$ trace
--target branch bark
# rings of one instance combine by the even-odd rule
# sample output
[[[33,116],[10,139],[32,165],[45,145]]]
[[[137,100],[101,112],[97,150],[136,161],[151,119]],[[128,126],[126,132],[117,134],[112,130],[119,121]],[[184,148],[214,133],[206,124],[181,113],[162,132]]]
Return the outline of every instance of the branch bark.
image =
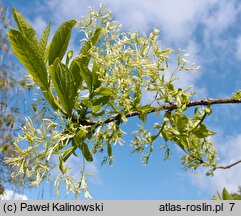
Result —
[[[202,100],[190,101],[187,105],[187,107],[202,106],[212,105],[219,104],[228,104],[241,103],[241,99],[237,100],[238,99],[227,98],[223,98],[225,99],[208,99]],[[171,111],[178,108],[176,104],[172,104],[170,105],[165,105],[158,107],[156,107],[149,111],[149,113],[153,113],[153,112],[162,110]],[[112,116],[103,121],[99,123],[96,123],[96,125],[106,124],[111,122],[119,120],[121,116],[121,114],[119,114],[115,116]],[[131,117],[140,115],[140,113],[136,111],[133,111],[126,115],[126,118],[130,118]]]
[[[241,163],[241,160],[239,160],[231,164],[223,166],[219,166],[215,169],[228,169],[240,163]]]

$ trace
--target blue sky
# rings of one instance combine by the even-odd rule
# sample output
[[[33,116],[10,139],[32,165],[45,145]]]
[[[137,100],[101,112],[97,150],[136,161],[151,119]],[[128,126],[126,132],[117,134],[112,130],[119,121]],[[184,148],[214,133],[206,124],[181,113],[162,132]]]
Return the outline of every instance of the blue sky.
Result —
[[[180,80],[176,83],[184,88],[192,85],[197,94],[195,98],[216,98],[229,97],[234,92],[241,88],[241,27],[240,23],[241,13],[241,3],[237,0],[167,0],[108,0],[102,1],[88,0],[37,0],[33,1],[13,0],[2,1],[10,8],[15,7],[29,19],[39,34],[44,29],[48,22],[52,21],[52,32],[60,24],[68,19],[77,19],[87,14],[89,6],[97,8],[101,2],[111,9],[115,17],[123,26],[123,31],[129,31],[133,30],[147,33],[156,28],[161,29],[160,38],[163,47],[170,47],[176,50],[180,48],[190,54],[190,63],[194,62],[202,67],[198,72],[190,73],[180,73]],[[162,161],[162,153],[157,149],[153,155],[148,166],[143,166],[140,159],[140,155],[130,155],[131,149],[128,145],[131,139],[131,133],[125,136],[126,146],[114,148],[115,158],[113,166],[100,166],[101,156],[97,155],[93,164],[88,164],[88,169],[95,175],[89,179],[89,190],[95,199],[209,199],[224,187],[236,192],[241,178],[240,165],[228,170],[216,171],[214,177],[206,177],[203,169],[194,174],[183,170],[180,161],[180,152],[174,148],[170,160]],[[213,138],[219,153],[220,163],[225,164],[241,159],[241,148],[240,105],[213,106],[213,115],[206,121],[211,129],[218,133]],[[25,190],[24,195],[29,199],[55,199],[54,192],[49,193],[53,186],[45,183],[37,189]],[[70,162],[73,174],[77,175],[80,162],[74,158]],[[126,131],[131,131],[136,126],[136,119],[131,119],[128,126],[125,126]],[[77,47],[78,43],[72,42],[71,47]],[[144,99],[148,101],[148,96]],[[69,199],[74,198],[69,195]],[[43,198],[41,195],[43,189]]]

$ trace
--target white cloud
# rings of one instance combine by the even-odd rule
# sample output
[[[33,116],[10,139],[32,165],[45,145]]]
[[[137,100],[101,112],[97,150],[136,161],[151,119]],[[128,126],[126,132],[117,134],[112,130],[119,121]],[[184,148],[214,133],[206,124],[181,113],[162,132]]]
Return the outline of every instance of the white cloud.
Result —
[[[240,186],[241,173],[240,170],[241,164],[239,164],[229,169],[224,169],[226,170],[220,169],[216,170],[213,177],[208,177],[206,176],[204,171],[199,172],[195,175],[190,175],[191,177],[191,182],[202,190],[207,191],[214,195],[217,191],[221,191],[225,186],[229,191],[233,192],[237,192],[238,186]],[[220,154],[220,158],[222,158],[218,164],[222,165],[226,165],[231,164],[241,159],[240,153],[241,151],[241,133],[236,136],[231,138],[229,137],[222,142],[218,147],[218,151]]]
[[[204,23],[206,26],[206,28],[209,33],[216,34],[220,33],[224,31],[236,20],[239,9],[236,5],[234,1],[219,1],[219,3],[215,4],[213,10],[210,10],[210,11],[207,17],[204,18]]]
[[[154,0],[144,1],[132,0],[114,1],[106,0],[107,5],[112,9],[114,13],[117,18],[123,25],[127,29],[134,29],[142,31],[149,31],[155,27],[161,28],[161,29],[170,41],[178,41],[187,40],[191,37],[197,26],[203,19],[208,16],[208,11],[219,1],[215,0],[185,0],[181,1],[175,0],[171,0],[167,1],[163,0],[158,1]]]
[[[89,7],[94,7],[95,5],[99,5],[99,2],[97,2],[93,0],[85,0],[81,1],[77,0],[70,0],[67,2],[64,0],[49,0],[48,2],[47,0],[46,6],[52,13],[52,18],[51,16],[52,21],[56,23],[60,23],[65,21],[69,19],[80,19],[81,15],[82,16],[88,15],[87,14]]]
[[[159,1],[155,0],[144,1],[132,0],[114,1],[106,0],[102,1],[112,10],[115,17],[122,23],[125,29],[135,29],[146,32],[151,30],[155,27],[159,27],[171,40],[190,38],[198,23],[204,22],[211,30],[217,20],[219,25],[218,25],[221,30],[224,26],[228,26],[230,22],[234,19],[236,13],[232,13],[235,8],[233,1],[227,2],[228,1],[206,0],[185,0],[181,1],[175,0],[171,0],[167,1],[163,0]],[[90,7],[98,8],[100,2],[94,0],[90,1],[69,0],[67,4],[65,0],[49,0],[45,5],[47,10],[51,11],[52,16],[51,17],[52,21],[57,23],[65,21],[67,19],[79,18],[87,14],[89,6]],[[213,10],[216,13],[208,13]]]
[[[205,191],[207,193],[205,194],[216,195],[217,191],[221,192],[224,187],[227,188],[228,191],[233,192],[237,192],[238,186],[240,186],[240,181],[241,175],[239,166],[226,170],[216,170],[214,174],[214,176],[206,176],[205,172],[200,172],[193,175],[190,175],[192,184],[198,187],[201,191]]]
[[[26,195],[17,193],[13,191],[9,190],[6,190],[4,194],[5,195],[0,195],[0,200],[28,200],[28,197]]]
[[[241,150],[241,134],[237,134],[236,136],[232,137],[228,137],[224,140],[222,145],[221,145],[219,149],[220,153],[221,154],[224,161],[224,162],[229,163],[234,162],[236,160],[240,160],[241,158],[240,154]]]

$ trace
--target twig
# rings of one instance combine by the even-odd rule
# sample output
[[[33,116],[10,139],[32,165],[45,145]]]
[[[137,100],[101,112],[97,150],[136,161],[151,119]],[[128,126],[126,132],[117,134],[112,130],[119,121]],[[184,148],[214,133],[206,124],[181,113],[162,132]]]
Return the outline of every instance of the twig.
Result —
[[[241,99],[239,100],[230,98],[227,98],[223,99],[210,99],[194,101],[190,101],[187,105],[187,107],[200,106],[212,105],[217,104],[226,104],[241,103]],[[178,108],[176,104],[172,104],[170,105],[165,105],[158,107],[154,107],[154,108],[150,110],[148,114],[153,112],[162,110],[171,111]],[[97,125],[110,123],[111,122],[119,120],[119,119],[121,116],[121,114],[117,114],[116,116],[112,116],[108,118],[100,123],[96,123]],[[126,115],[126,119],[127,118],[140,115],[140,113],[136,111],[133,111]]]
[[[228,169],[240,163],[241,163],[241,160],[237,161],[229,165],[223,166],[219,166],[215,169]]]

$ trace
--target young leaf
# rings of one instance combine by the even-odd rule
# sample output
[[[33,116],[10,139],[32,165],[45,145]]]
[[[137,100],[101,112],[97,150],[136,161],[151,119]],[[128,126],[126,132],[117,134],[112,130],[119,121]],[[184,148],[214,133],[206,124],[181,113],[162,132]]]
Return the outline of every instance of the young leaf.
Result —
[[[94,58],[93,62],[92,73],[95,74],[99,71],[99,66]]]
[[[40,54],[39,53],[39,49],[32,43],[19,31],[15,29],[11,29],[8,33],[8,37],[13,51],[19,60],[27,69],[32,76],[37,85],[43,90],[49,89],[48,88],[48,84],[47,71],[43,60]]]
[[[63,156],[63,162],[67,162],[66,161],[75,151],[77,147],[78,146],[71,146],[71,147],[65,150]]]
[[[202,124],[199,125],[193,132],[195,135],[196,136],[199,138],[205,138],[209,136],[214,135],[215,133],[209,130],[206,125],[202,123]]]
[[[95,113],[99,111],[101,108],[102,107],[106,104],[107,104],[110,98],[109,96],[100,96],[102,97],[95,98],[93,99],[91,109],[92,107],[93,112],[95,112]]]
[[[22,14],[15,8],[13,8],[13,16],[15,20],[20,32],[31,42],[38,44],[38,40],[37,39],[35,30],[32,27]]]
[[[73,50],[69,50],[71,51],[68,51],[66,58],[66,65],[68,65],[70,60],[73,56],[74,51]]]
[[[103,104],[95,104],[97,105],[93,105],[91,106],[93,113],[96,113],[101,109],[102,105]]]
[[[162,130],[161,133],[161,134],[165,141],[171,140],[170,139],[169,134],[166,130]]]
[[[57,103],[56,102],[56,98],[54,98],[54,95],[53,97],[52,92],[48,91],[43,91],[43,94],[45,98],[54,110],[57,110],[59,107]]]
[[[241,90],[236,91],[234,94],[233,92],[232,99],[236,100],[240,100],[241,98]]]
[[[222,197],[220,193],[218,192],[217,191],[218,197],[221,201],[222,199]]]
[[[93,84],[91,85],[93,85],[93,89],[96,89],[100,87],[101,86],[101,82],[98,77],[98,74],[94,73],[92,73],[93,80]]]
[[[95,88],[100,87],[100,83],[97,78],[96,73],[93,74],[89,71],[88,66],[91,56],[89,52],[89,51],[93,45],[94,47],[96,44],[100,39],[103,31],[103,27],[98,27],[100,28],[97,28],[92,38],[85,43],[82,47],[79,54],[72,62],[70,66],[70,70],[72,73],[76,81],[76,83],[78,87],[79,88],[82,83],[82,78],[84,79],[86,83],[89,90],[92,91],[93,84]]]
[[[105,87],[101,87],[97,89],[96,88],[95,95],[100,95],[109,96],[113,94],[113,91],[110,89]]]
[[[41,56],[44,55],[45,55],[45,53],[47,45],[49,35],[50,31],[50,24],[48,24],[48,25],[43,32],[40,39],[39,43],[39,47]]]
[[[77,63],[79,67],[79,71],[81,76],[85,82],[90,92],[92,91],[92,83],[93,79],[92,74],[86,65],[82,64],[82,62],[77,61]]]
[[[72,111],[75,103],[75,101],[77,94],[77,89],[74,78],[71,73],[67,67],[67,66],[62,63],[61,62],[59,58],[57,58],[54,62],[54,64],[49,67],[49,69],[52,81],[59,99],[60,104],[63,106],[66,111],[68,116],[71,116]]]
[[[66,167],[65,169],[64,164],[63,157],[61,156],[59,156],[59,168],[63,175],[64,174],[66,173]]]
[[[89,162],[92,162],[93,160],[93,158],[91,152],[89,150],[88,145],[86,143],[82,142],[79,146],[85,159]]]
[[[230,200],[230,195],[226,188],[224,188],[222,192],[222,196],[223,200]]]
[[[50,42],[46,47],[43,59],[44,59],[44,62],[47,63],[48,61],[49,54],[50,46]]]
[[[75,142],[78,144],[82,142],[84,137],[87,133],[88,131],[81,128],[77,133],[75,137]]]
[[[70,66],[70,70],[72,74],[73,75],[76,82],[76,84],[78,88],[82,85],[82,80],[83,82],[82,76],[80,74],[80,69],[76,59],[75,59],[71,62]]]
[[[76,23],[76,20],[71,20],[66,22],[65,22],[59,27],[54,36],[50,44],[49,57],[49,65],[53,64],[53,63],[57,57],[58,57],[61,61],[67,49],[69,41],[71,34],[72,29]]]
[[[101,83],[101,81],[99,79],[97,71],[99,70],[99,66],[94,59],[93,64],[92,72],[93,82],[93,88],[96,89],[100,87]]]
[[[114,156],[112,154],[112,147],[110,143],[109,144],[108,142],[107,147],[108,156],[110,157]]]

